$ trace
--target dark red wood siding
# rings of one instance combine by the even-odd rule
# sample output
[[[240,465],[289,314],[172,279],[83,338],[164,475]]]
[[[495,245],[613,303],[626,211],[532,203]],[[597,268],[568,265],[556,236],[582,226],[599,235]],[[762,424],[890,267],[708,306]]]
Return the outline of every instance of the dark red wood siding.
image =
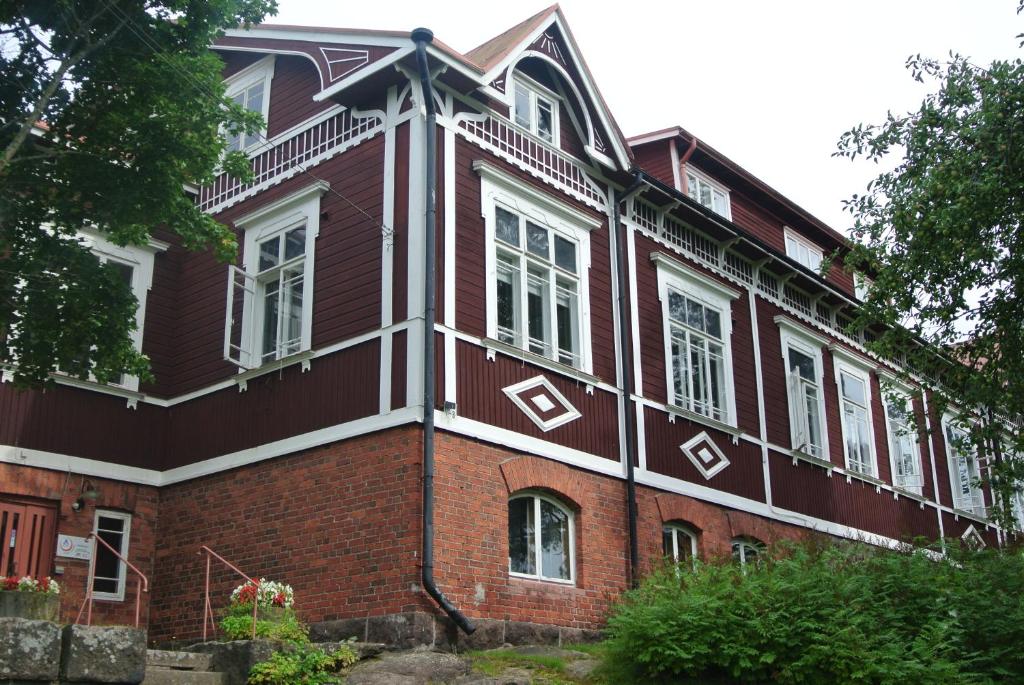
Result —
[[[676,187],[671,150],[676,144],[673,138],[641,144],[633,147],[634,161],[636,165],[652,176],[671,187]]]

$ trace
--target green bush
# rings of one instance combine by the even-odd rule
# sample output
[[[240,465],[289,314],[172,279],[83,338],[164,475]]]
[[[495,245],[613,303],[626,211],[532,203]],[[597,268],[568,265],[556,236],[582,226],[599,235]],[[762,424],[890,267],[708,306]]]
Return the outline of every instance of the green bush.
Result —
[[[298,643],[308,642],[308,629],[300,623],[291,609],[283,610],[282,618],[277,621],[258,619],[256,625],[256,636],[260,638],[273,639]],[[226,639],[231,640],[247,640],[252,638],[252,604],[248,605],[232,605],[220,623],[220,627]]]
[[[921,551],[894,552],[852,543],[821,546],[816,544],[792,545],[776,550],[761,562],[742,568],[726,560],[662,569],[645,580],[637,590],[627,593],[609,620],[604,672],[610,683],[662,683],[941,683],[1024,682],[1024,557],[1019,553],[953,551],[942,561]]]
[[[342,645],[330,654],[307,644],[297,645],[293,651],[274,653],[269,660],[254,665],[250,671],[248,681],[249,685],[321,685],[340,682],[337,674],[343,669],[355,664],[359,658],[355,651],[348,645]]]

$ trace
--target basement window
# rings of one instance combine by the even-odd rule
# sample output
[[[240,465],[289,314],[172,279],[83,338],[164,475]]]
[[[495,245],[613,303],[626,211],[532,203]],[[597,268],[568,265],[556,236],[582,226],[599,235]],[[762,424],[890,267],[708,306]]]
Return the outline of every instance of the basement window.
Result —
[[[574,518],[571,512],[557,501],[546,496],[531,493],[515,496],[509,500],[508,513],[509,547],[509,571],[511,576],[566,583],[572,583],[574,579]]]

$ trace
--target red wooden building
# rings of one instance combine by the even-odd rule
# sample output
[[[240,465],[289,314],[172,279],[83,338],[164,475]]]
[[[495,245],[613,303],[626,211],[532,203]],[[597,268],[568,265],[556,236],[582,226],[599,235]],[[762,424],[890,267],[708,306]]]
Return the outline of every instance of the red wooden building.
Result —
[[[294,584],[301,618],[331,631],[403,641],[431,633],[439,604],[424,591],[423,557],[449,608],[500,642],[527,622],[534,639],[599,627],[609,603],[637,575],[666,557],[733,555],[744,563],[777,539],[822,534],[892,546],[911,538],[967,537],[995,546],[1003,535],[985,519],[990,494],[971,485],[979,460],[951,449],[947,416],[897,398],[892,367],[842,331],[859,299],[852,277],[836,268],[819,277],[821,257],[843,247],[844,238],[681,127],[626,139],[619,131],[556,5],[463,55],[421,33],[425,72],[409,33],[283,26],[231,31],[217,43],[230,96],[265,115],[266,131],[230,141],[250,154],[257,179],[246,186],[226,176],[194,192],[201,208],[235,227],[241,250],[234,266],[182,249],[168,233],[144,248],[119,248],[91,235],[96,255],[122,265],[140,301],[138,343],[151,360],[156,382],[104,385],[62,377],[46,392],[20,392],[0,383],[0,541],[0,574],[60,572],[69,591],[64,612],[72,618],[84,594],[89,562],[55,553],[57,538],[98,532],[151,579],[143,610],[154,640],[194,637],[201,628],[204,543],[247,572]],[[130,620],[135,579],[115,557],[97,554],[95,615],[104,623]],[[432,504],[433,544],[424,547],[424,503]],[[424,492],[425,462],[433,463],[432,492]],[[226,595],[235,580],[218,574],[216,587]]]

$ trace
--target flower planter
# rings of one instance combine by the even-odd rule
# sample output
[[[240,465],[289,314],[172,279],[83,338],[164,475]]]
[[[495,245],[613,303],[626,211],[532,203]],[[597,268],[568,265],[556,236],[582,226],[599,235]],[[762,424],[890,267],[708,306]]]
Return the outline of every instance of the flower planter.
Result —
[[[20,591],[0,591],[0,617],[7,618],[20,618],[58,622],[60,606],[60,599],[59,595],[36,592]]]

